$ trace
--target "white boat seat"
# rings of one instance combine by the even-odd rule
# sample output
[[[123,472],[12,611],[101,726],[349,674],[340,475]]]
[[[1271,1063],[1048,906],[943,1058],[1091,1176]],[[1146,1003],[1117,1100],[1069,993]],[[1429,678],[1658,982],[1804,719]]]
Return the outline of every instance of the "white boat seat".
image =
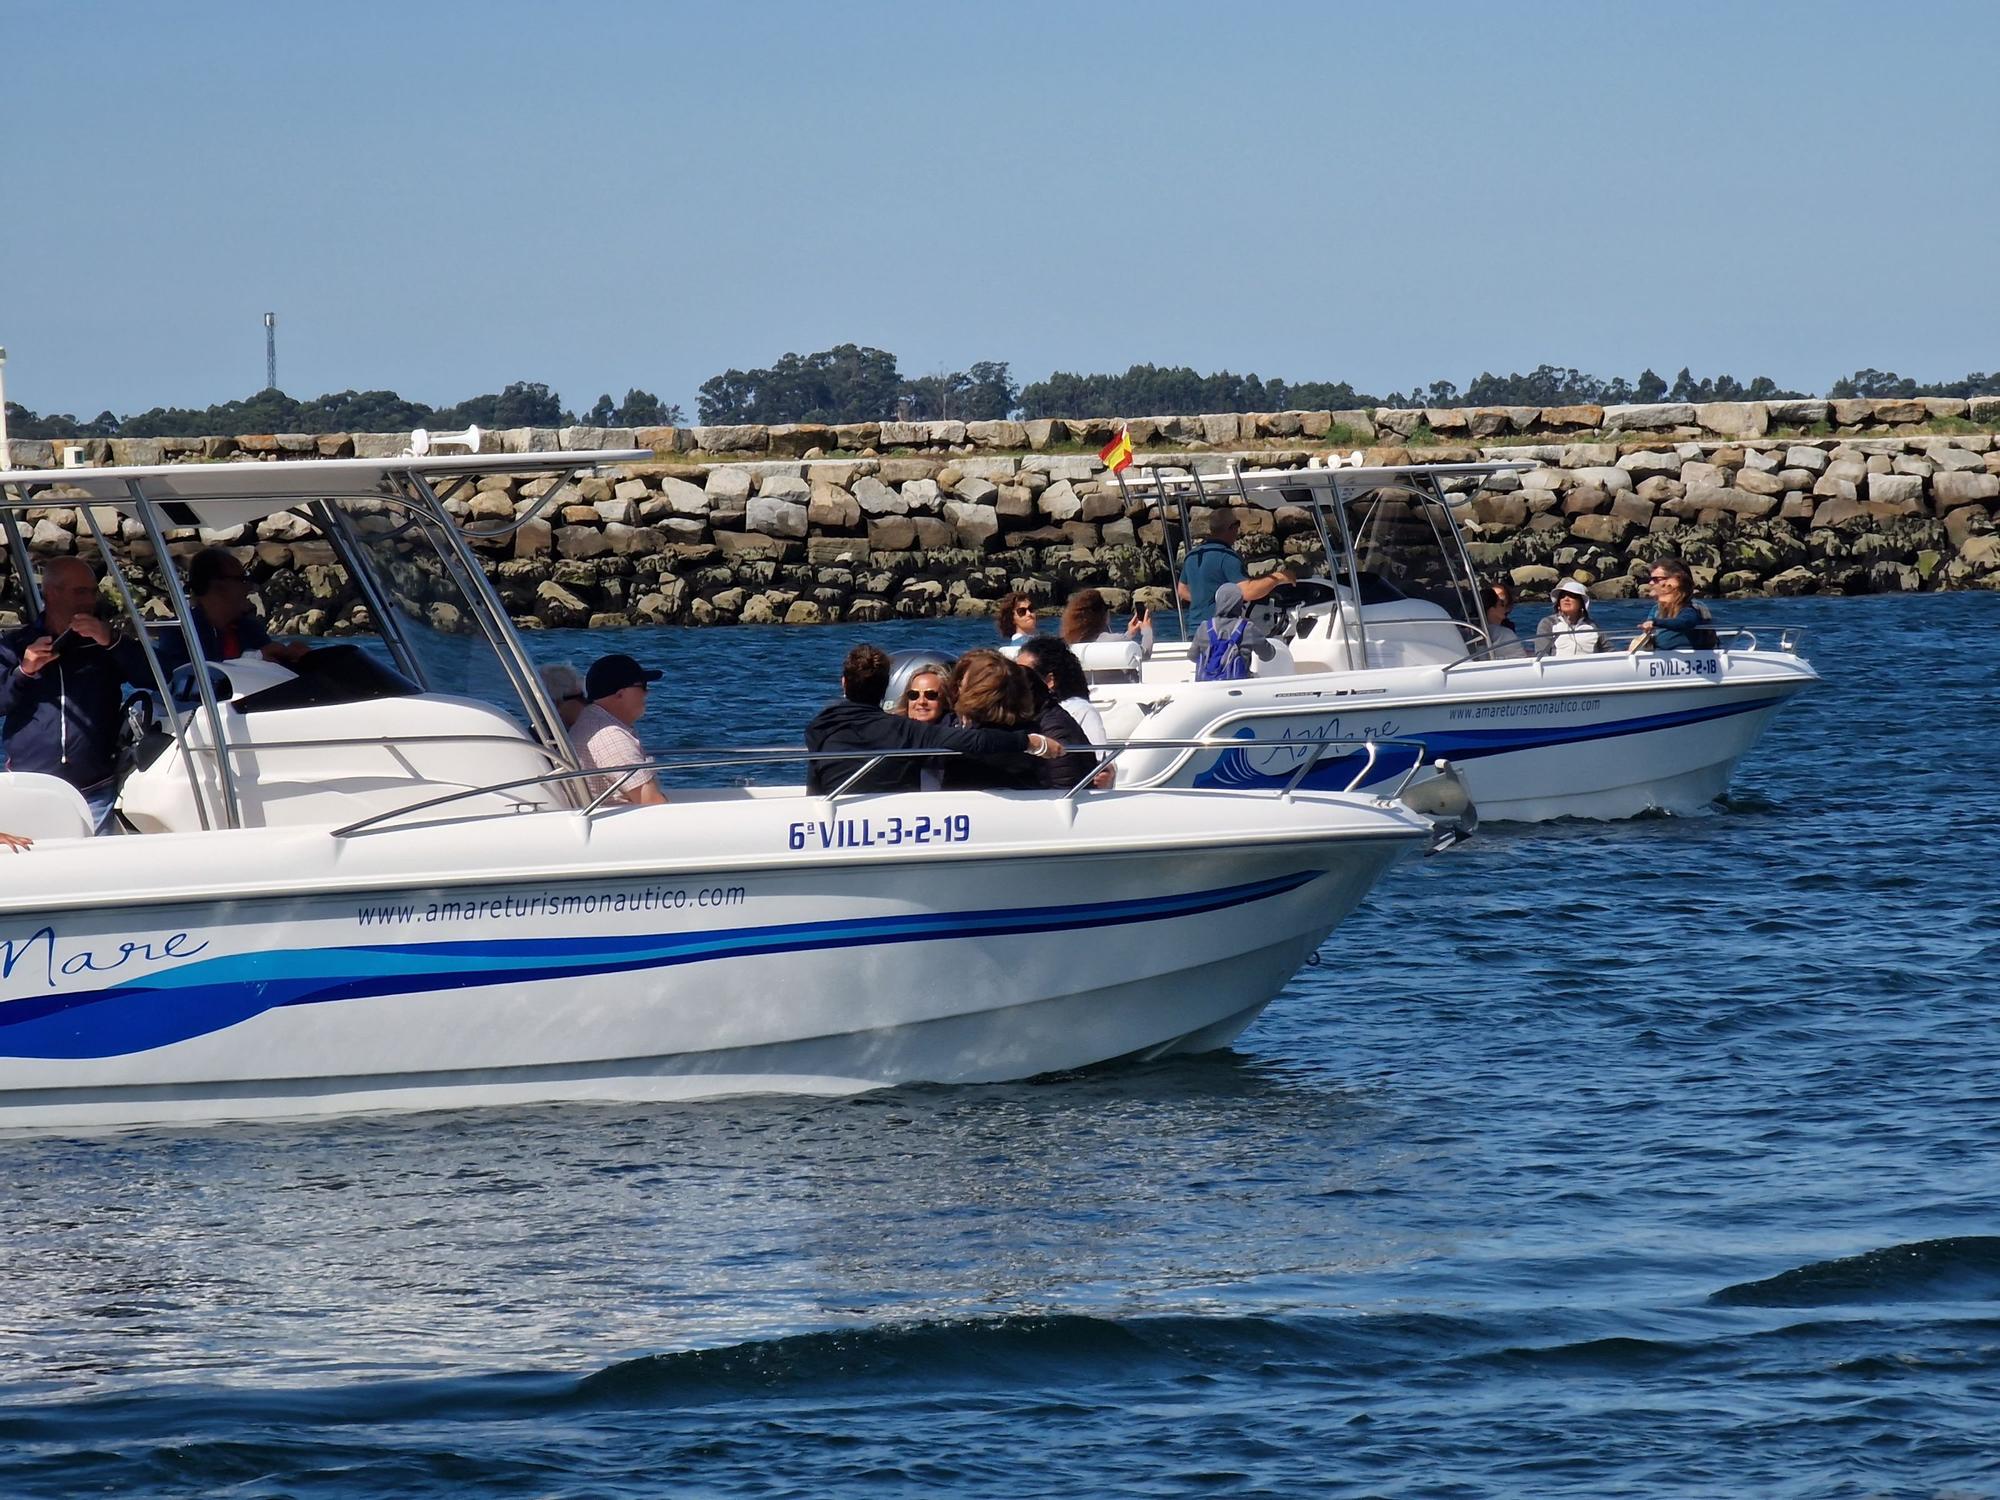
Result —
[[[35,773],[0,772],[0,830],[39,840],[90,838],[95,832],[95,824],[85,800],[79,791],[61,778]]]
[[[1089,681],[1137,681],[1144,658],[1144,648],[1138,640],[1128,638],[1121,640],[1088,642],[1076,645],[1073,649]]]

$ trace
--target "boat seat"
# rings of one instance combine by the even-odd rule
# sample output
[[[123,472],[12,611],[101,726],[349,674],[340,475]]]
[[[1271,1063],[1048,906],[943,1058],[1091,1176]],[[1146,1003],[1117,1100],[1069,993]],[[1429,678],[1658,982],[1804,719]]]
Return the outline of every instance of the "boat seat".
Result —
[[[0,772],[0,830],[38,840],[77,839],[92,837],[96,827],[82,793],[61,778],[36,773]]]
[[[1089,681],[1096,682],[1122,682],[1138,680],[1144,658],[1144,648],[1138,640],[1128,639],[1107,641],[1101,640],[1075,645],[1073,649]]]

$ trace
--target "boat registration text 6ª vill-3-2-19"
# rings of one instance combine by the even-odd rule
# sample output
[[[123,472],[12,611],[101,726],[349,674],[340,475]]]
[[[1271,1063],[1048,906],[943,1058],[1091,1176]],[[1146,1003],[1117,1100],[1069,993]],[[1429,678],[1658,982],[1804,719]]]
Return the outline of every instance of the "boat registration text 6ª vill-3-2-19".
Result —
[[[935,818],[926,815],[909,818],[899,816],[875,817],[865,816],[790,823],[788,845],[791,850],[918,846],[967,843],[971,837],[971,820],[968,814],[953,814]]]

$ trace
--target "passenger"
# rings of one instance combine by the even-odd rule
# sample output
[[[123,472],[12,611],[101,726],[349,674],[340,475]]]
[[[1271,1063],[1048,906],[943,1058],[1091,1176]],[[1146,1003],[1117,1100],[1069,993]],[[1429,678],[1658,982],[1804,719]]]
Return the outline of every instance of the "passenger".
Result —
[[[819,712],[804,731],[808,751],[891,752],[905,750],[930,750],[980,754],[1026,753],[1053,758],[1063,753],[1061,745],[1040,734],[1011,729],[968,728],[892,714],[879,707],[889,685],[890,665],[887,655],[874,645],[861,644],[848,652],[840,677],[842,697]],[[899,757],[876,766],[852,790],[904,790],[916,785],[920,757]],[[826,795],[843,786],[866,762],[847,760],[811,761],[806,784],[814,794]],[[982,653],[1006,664],[996,651]]]
[[[25,852],[31,848],[33,842],[31,838],[4,832],[0,832],[0,849],[5,849],[11,852]]]
[[[1101,716],[1089,700],[1087,682],[1081,664],[1067,645],[1051,638],[1040,637],[1024,646],[1016,657],[1016,666],[1027,672],[1040,691],[1037,723],[1043,732],[1061,737],[1066,744],[1103,744],[1106,736]],[[1048,780],[1051,785],[1069,788],[1089,774],[1097,759],[1080,753],[1065,757]],[[1104,763],[1093,784],[1104,788],[1113,784],[1115,766]]]
[[[226,661],[257,653],[266,660],[291,667],[311,649],[306,643],[273,643],[263,622],[250,609],[251,584],[243,562],[225,548],[211,547],[198,552],[189,563],[187,586],[193,624],[205,661]],[[165,632],[156,650],[164,670],[170,672],[188,661],[184,633],[174,628]]]
[[[583,769],[606,770],[642,764],[648,759],[633,728],[645,712],[649,686],[666,675],[661,670],[645,668],[627,654],[609,654],[591,664],[585,682],[586,703],[572,727],[572,739]],[[593,776],[584,782],[593,799],[615,785],[618,789],[609,800],[636,805],[660,805],[667,801],[651,768],[623,778]]]
[[[109,830],[116,793],[115,764],[123,685],[151,686],[152,674],[138,642],[117,638],[97,614],[100,599],[94,570],[79,557],[52,558],[43,569],[44,612],[40,619],[0,637],[0,737],[5,740],[9,770],[47,774],[66,780],[83,794],[98,832]]]
[[[1489,646],[1481,655],[1483,659],[1492,660],[1528,657],[1530,653],[1508,621],[1509,597],[1498,584],[1488,584],[1481,592]]]
[[[573,665],[565,662],[547,665],[540,669],[540,675],[545,688],[554,703],[566,729],[573,729],[588,702],[583,677]]]
[[[1017,654],[1016,661],[1038,677],[1093,744],[1104,744],[1106,734],[1101,714],[1090,701],[1087,677],[1074,652],[1066,643],[1052,637],[1036,637]]]
[[[1236,680],[1250,676],[1253,660],[1269,662],[1275,659],[1278,651],[1269,638],[1266,610],[1258,607],[1270,593],[1292,579],[1283,570],[1262,577],[1223,585],[1214,595],[1212,615],[1191,641],[1189,655],[1194,660],[1196,681]]]
[[[1143,605],[1135,603],[1133,616],[1122,636],[1111,631],[1108,605],[1099,589],[1085,588],[1072,593],[1064,604],[1060,628],[1062,641],[1072,646],[1125,639],[1138,640],[1145,651],[1150,651],[1155,637],[1148,613]]]
[[[1180,599],[1187,606],[1186,621],[1191,635],[1213,615],[1215,594],[1223,584],[1244,582],[1248,572],[1233,546],[1241,532],[1241,519],[1233,509],[1222,508],[1210,512],[1206,539],[1191,549],[1184,560],[1177,588]]]
[[[1518,637],[1519,628],[1512,616],[1518,601],[1518,590],[1510,577],[1503,575],[1494,578],[1492,586],[1500,595],[1504,604],[1503,624]]]
[[[903,693],[889,712],[923,724],[944,723],[950,708],[944,670],[926,665],[913,674]],[[940,760],[919,762],[917,788],[926,791],[941,790],[943,783]],[[1036,637],[1032,640],[1043,640],[1047,638]]]
[[[1061,757],[1063,744],[1084,742],[1082,731],[1063,713],[1052,732],[1042,725],[1035,681],[1030,674],[995,651],[982,648],[965,653],[954,666],[949,680],[954,722],[963,729],[1012,730],[1035,724]],[[1011,751],[953,757],[940,766],[945,789],[1033,789],[1051,785],[1049,757]],[[1089,771],[1088,763],[1076,770],[1079,777]]]
[[[1537,656],[1576,656],[1600,652],[1606,649],[1606,640],[1590,615],[1588,589],[1575,579],[1564,579],[1555,584],[1551,592],[1552,613],[1539,622],[1536,633],[1535,652]]]
[[[1011,645],[1017,645],[1038,634],[1035,602],[1025,593],[1016,591],[1004,595],[1000,602],[996,618],[996,628],[1002,639]]]
[[[1649,580],[1653,597],[1653,611],[1640,625],[1640,633],[1627,650],[1714,650],[1717,644],[1709,611],[1694,599],[1694,577],[1686,562],[1678,558],[1665,558],[1651,565]]]

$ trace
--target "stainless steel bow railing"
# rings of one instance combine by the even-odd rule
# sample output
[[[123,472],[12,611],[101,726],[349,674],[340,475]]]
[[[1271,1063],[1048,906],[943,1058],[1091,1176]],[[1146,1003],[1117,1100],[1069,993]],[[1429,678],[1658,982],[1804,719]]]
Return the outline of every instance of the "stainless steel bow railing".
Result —
[[[752,767],[800,762],[855,764],[856,769],[828,794],[799,791],[798,796],[824,795],[830,802],[867,792],[859,785],[875,770],[890,761],[931,760],[956,756],[958,752],[929,749],[870,751],[809,750],[802,747],[699,747],[625,766],[595,769],[559,769],[475,787],[464,787],[370,815],[333,830],[333,837],[344,838],[381,830],[398,820],[455,803],[529,789],[597,779],[609,780],[582,808],[559,808],[523,801],[503,812],[487,812],[481,816],[510,816],[538,812],[581,811],[586,817],[603,810],[632,778],[644,772],[681,772]],[[1198,795],[1294,795],[1307,776],[1325,760],[1363,752],[1363,763],[1341,790],[1349,795],[1369,781],[1379,765],[1383,746],[1415,749],[1413,761],[1391,789],[1379,794],[1380,801],[1397,800],[1424,771],[1445,769],[1445,762],[1427,760],[1424,745],[1415,740],[1350,738],[1291,743],[1287,748],[1315,748],[1281,786],[1238,789],[1180,789]],[[1052,800],[1073,805],[1105,767],[1129,751],[1164,749],[1242,749],[1257,743],[1236,738],[1212,737],[1188,740],[1136,739],[1065,747],[1065,753],[1092,756],[1092,769]]]

